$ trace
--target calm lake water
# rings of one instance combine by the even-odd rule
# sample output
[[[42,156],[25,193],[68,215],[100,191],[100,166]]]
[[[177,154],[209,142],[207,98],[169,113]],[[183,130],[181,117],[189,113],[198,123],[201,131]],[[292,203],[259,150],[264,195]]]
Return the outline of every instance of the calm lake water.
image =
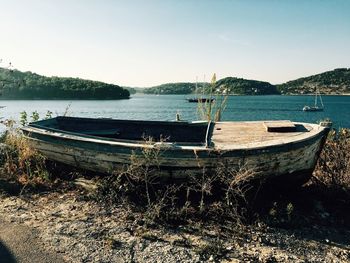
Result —
[[[113,100],[99,101],[89,100],[85,101],[75,100],[71,101],[63,100],[24,100],[18,101],[12,100],[4,100],[0,101],[0,105],[5,107],[0,110],[1,117],[19,120],[20,112],[27,111],[29,116],[35,109],[43,118],[48,110],[53,111],[53,116],[62,115],[68,107],[68,116],[95,117],[100,117],[122,119],[165,120],[174,120],[177,112],[180,114],[182,120],[197,120],[197,104],[187,102],[188,95],[137,95],[132,96],[130,100]],[[335,127],[345,127],[350,128],[350,96],[322,96],[325,107],[324,112],[302,112],[303,105],[313,105],[314,96],[230,96],[228,100],[227,105],[222,117],[223,120],[231,120],[235,121],[248,120],[275,120],[279,119],[315,123],[322,119],[329,118],[333,121]]]

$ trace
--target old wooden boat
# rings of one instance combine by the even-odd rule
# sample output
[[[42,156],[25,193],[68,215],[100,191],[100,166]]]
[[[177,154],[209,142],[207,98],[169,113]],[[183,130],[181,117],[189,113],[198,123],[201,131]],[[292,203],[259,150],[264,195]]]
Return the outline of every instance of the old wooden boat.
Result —
[[[70,117],[57,117],[31,123],[22,129],[25,135],[37,150],[50,159],[93,171],[111,173],[121,165],[130,164],[131,160],[131,155],[142,156],[145,149],[155,150],[159,153],[153,163],[169,176],[182,176],[184,170],[197,171],[203,168],[213,169],[221,162],[236,168],[244,165],[252,169],[263,179],[277,178],[300,182],[305,182],[311,175],[329,129],[328,125],[323,125],[285,121],[218,122],[186,122],[144,121],[84,118]],[[152,142],[143,139],[152,137]]]

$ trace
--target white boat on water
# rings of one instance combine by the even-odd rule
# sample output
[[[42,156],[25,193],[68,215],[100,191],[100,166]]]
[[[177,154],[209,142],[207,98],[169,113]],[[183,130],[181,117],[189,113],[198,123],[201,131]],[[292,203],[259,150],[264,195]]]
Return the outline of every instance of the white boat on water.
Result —
[[[318,89],[316,89],[314,105],[313,106],[309,106],[307,105],[303,107],[303,111],[323,111],[324,109],[324,105],[322,99],[322,98]],[[320,100],[320,107],[318,104],[318,100]]]

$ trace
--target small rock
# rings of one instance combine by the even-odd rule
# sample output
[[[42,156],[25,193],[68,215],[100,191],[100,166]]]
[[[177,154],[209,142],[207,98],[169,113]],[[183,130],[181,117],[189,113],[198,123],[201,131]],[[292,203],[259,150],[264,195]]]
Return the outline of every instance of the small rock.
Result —
[[[227,248],[226,246],[226,250],[230,251],[234,248],[232,246],[228,246]]]

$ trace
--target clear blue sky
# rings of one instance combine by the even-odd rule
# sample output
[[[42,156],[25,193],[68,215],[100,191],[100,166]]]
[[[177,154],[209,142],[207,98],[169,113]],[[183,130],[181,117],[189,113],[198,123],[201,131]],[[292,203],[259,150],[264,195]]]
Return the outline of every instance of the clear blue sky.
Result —
[[[229,76],[263,80],[273,83],[279,83],[300,77],[314,74],[340,67],[350,67],[350,0],[310,0],[306,1],[288,0],[246,0],[238,1],[220,0],[216,1],[192,0],[155,1],[149,0],[136,1],[130,0],[121,1],[59,0],[0,0],[0,56],[3,60],[2,66],[11,61],[15,68],[49,76],[62,76],[77,77],[130,86],[150,86],[168,82],[195,81],[197,76],[200,81],[206,76],[207,81],[215,71],[218,79]]]

